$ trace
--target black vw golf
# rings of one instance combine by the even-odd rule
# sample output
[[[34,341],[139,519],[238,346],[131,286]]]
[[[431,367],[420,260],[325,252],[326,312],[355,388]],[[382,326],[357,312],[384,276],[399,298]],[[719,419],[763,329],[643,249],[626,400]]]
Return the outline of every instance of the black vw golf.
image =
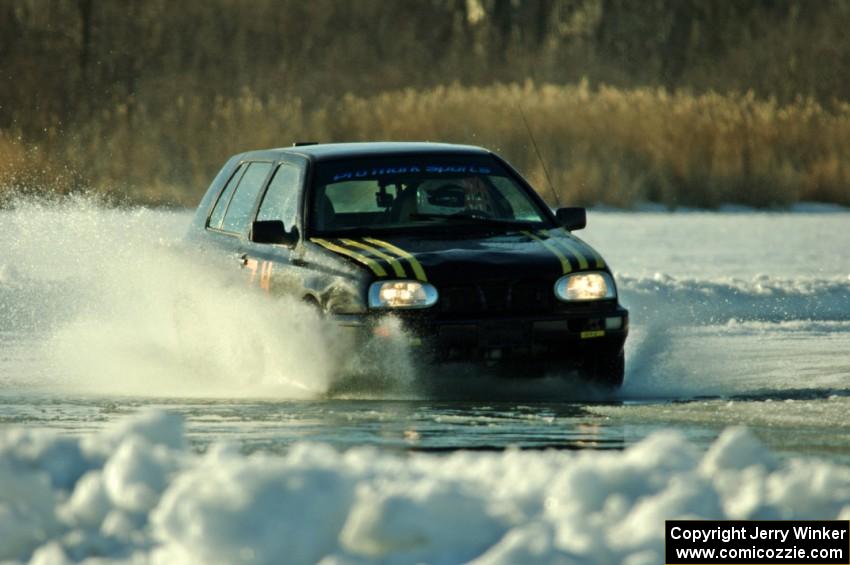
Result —
[[[576,368],[586,377],[606,386],[619,386],[623,379],[628,312],[619,305],[615,282],[601,254],[570,233],[586,226],[583,208],[562,208],[553,213],[516,170],[495,154],[478,147],[431,143],[355,143],[347,144],[297,144],[290,148],[253,151],[231,157],[215,179],[198,207],[188,238],[233,254],[252,282],[268,293],[287,293],[315,306],[334,320],[367,336],[386,330],[381,321],[388,315],[399,319],[427,362],[479,362],[495,368],[520,367],[519,376],[551,369]]]

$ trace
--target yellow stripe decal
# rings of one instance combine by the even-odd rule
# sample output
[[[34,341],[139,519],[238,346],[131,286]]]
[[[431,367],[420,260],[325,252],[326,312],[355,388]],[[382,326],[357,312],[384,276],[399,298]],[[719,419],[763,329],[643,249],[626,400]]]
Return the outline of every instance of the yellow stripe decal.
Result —
[[[394,245],[384,241],[372,238],[366,237],[364,241],[380,246],[389,251],[408,261],[417,279],[422,282],[428,282],[428,280],[424,270],[418,260],[413,255]]]
[[[387,276],[387,273],[381,265],[372,259],[354,251],[334,244],[326,240],[318,238],[312,238],[311,241],[320,245],[331,251],[351,258],[360,263],[369,267],[377,276],[382,277]]]
[[[555,237],[545,230],[541,230],[541,233],[551,238],[550,241],[560,244],[562,248],[569,252],[571,254],[578,260],[579,268],[583,270],[588,268],[588,260],[578,247],[572,240],[562,237]]]
[[[536,240],[546,247],[550,251],[560,260],[564,275],[572,271],[572,267],[568,259],[562,254],[558,248],[529,231],[521,231],[526,235]]]
[[[384,253],[373,247],[360,242],[348,239],[341,239],[340,241],[344,244],[350,247],[356,247],[362,249],[379,258],[387,262],[391,266],[397,277],[401,278],[405,278],[406,274],[400,262],[395,258]]]
[[[581,243],[583,248],[585,248],[589,253],[593,255],[596,264],[596,268],[600,269],[605,268],[605,263],[602,257],[591,247],[586,244],[581,240],[572,235],[570,241],[574,243]]]
[[[595,259],[597,268],[605,268],[606,266],[605,262],[601,256],[592,248],[590,248],[593,252],[595,256]]]

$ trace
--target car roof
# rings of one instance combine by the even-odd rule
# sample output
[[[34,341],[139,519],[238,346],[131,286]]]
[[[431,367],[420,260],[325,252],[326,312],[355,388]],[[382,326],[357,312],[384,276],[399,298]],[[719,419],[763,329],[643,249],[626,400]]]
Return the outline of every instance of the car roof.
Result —
[[[261,154],[265,156],[276,154],[282,156],[286,154],[296,154],[304,156],[316,161],[379,156],[398,156],[420,154],[465,154],[488,155],[489,151],[483,148],[475,146],[455,144],[426,142],[357,142],[353,143],[337,143],[298,145],[291,147],[248,152],[243,155]]]

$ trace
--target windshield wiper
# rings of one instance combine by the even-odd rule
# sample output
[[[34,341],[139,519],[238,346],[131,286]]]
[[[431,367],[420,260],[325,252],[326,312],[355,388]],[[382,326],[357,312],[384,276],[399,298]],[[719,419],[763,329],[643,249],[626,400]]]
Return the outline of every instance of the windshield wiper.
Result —
[[[493,226],[517,228],[517,229],[530,228],[534,226],[536,222],[522,220],[500,219],[473,213],[460,212],[453,214],[419,213],[410,214],[410,219],[417,220],[444,220],[450,222],[477,223]]]

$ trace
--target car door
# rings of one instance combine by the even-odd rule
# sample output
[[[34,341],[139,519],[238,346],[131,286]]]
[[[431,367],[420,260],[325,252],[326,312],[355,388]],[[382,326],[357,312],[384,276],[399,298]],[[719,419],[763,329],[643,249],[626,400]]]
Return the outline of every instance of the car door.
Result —
[[[298,244],[292,246],[281,244],[259,243],[248,241],[245,246],[244,267],[250,271],[251,281],[267,292],[281,292],[297,295],[304,285],[298,272]],[[300,224],[300,213],[305,175],[305,165],[296,161],[282,161],[277,164],[257,206],[254,218],[258,221],[278,220],[282,222],[286,231],[297,229],[303,233]]]

